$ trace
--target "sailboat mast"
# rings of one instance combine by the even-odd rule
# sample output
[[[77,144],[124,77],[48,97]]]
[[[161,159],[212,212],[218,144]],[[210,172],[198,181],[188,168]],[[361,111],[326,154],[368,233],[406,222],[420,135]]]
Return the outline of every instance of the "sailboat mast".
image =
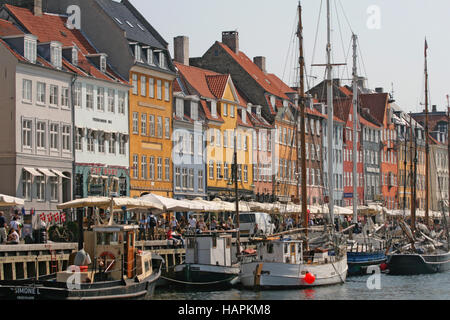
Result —
[[[305,64],[303,52],[303,36],[302,13],[302,8],[300,2],[298,7],[299,13],[299,27],[297,35],[299,39],[299,45],[300,53],[299,57],[300,69],[300,84],[299,89],[300,105],[300,119],[301,147],[301,190],[303,227],[306,229],[306,237],[308,234],[307,230],[308,226],[307,201],[306,171],[306,152],[305,111],[305,83],[304,70]],[[296,191],[300,192],[299,187]],[[297,142],[299,141],[297,138]],[[300,169],[298,165],[298,169]]]
[[[357,177],[357,158],[358,152],[357,148],[358,126],[358,88],[357,65],[357,35],[353,34],[352,38],[353,40],[353,224],[358,222],[358,206]]]
[[[412,177],[411,180],[411,228],[414,232],[415,229],[416,223],[416,207],[415,186],[416,182],[415,167],[414,163],[415,161],[415,150],[413,146],[414,135],[414,131],[412,125],[412,116],[410,112],[410,128],[411,134],[410,132],[411,137],[410,141],[411,161],[411,171],[410,176]]]
[[[334,183],[333,160],[334,156],[333,147],[333,137],[334,133],[333,126],[333,81],[332,77],[333,67],[331,60],[331,19],[330,2],[331,1],[327,0],[327,100],[328,110],[327,114],[328,118],[327,132],[328,144],[328,189],[329,205],[330,221],[331,225],[334,225]],[[334,226],[333,229],[334,232]]]
[[[426,142],[425,153],[425,161],[426,165],[425,178],[425,225],[429,226],[429,167],[429,132],[428,115],[429,111],[428,102],[429,104],[428,95],[428,78],[427,55],[427,51],[428,47],[426,39],[425,42],[425,137]]]
[[[239,206],[239,198],[238,177],[238,172],[237,151],[237,133],[235,133],[234,150],[234,168],[233,173],[235,185],[235,190],[236,210],[237,231],[237,256],[241,255],[240,254],[240,227]]]

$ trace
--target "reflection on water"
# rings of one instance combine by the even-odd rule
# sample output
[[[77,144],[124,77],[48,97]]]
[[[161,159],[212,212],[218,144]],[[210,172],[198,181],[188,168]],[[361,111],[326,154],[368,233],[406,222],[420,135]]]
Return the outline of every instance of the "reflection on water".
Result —
[[[450,272],[440,274],[413,276],[395,276],[381,275],[381,290],[369,290],[366,283],[370,276],[348,278],[346,284],[302,290],[266,291],[256,291],[244,289],[231,289],[226,291],[204,292],[181,292],[175,289],[156,288],[154,299],[161,300],[417,300],[421,299],[426,300],[450,300]]]

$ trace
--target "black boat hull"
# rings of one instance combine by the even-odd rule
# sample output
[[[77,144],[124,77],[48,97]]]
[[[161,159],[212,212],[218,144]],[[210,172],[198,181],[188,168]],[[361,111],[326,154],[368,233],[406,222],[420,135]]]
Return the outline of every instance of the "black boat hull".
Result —
[[[450,271],[450,252],[445,254],[435,255],[405,254],[393,254],[388,256],[387,265],[388,263],[389,274],[394,275],[407,275],[430,274],[439,273],[443,272]]]
[[[387,261],[387,258],[383,251],[376,251],[378,252],[364,253],[347,252],[348,276],[356,276],[363,275],[367,274],[367,268],[371,266],[379,266]]]
[[[0,299],[3,300],[133,300],[149,298],[154,295],[156,281],[160,278],[160,273],[153,275],[142,281],[136,282],[132,280],[97,283],[87,285],[82,284],[80,289],[68,289],[65,283],[57,283],[53,281],[38,281],[22,280],[6,282],[8,281],[0,281]]]

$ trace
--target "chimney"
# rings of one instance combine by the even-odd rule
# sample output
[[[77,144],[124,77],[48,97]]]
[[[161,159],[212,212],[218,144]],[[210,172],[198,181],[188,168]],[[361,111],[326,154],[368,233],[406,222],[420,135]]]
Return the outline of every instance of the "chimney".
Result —
[[[377,88],[375,88],[376,93],[383,93],[384,91],[385,90],[381,87]]]
[[[262,72],[266,73],[266,57],[258,56],[259,57],[254,57],[253,61],[262,71]]]
[[[184,65],[189,66],[189,38],[185,36],[179,36],[174,38],[174,59],[175,61]]]
[[[34,0],[33,12],[35,16],[42,16],[43,12],[42,11],[42,0]]]
[[[433,105],[432,108],[432,112],[435,113],[437,112],[437,105]]]
[[[359,88],[362,90],[366,89],[365,88],[365,78],[363,77],[358,77],[357,83]]]
[[[333,82],[334,86],[339,87],[341,87],[340,83],[340,79],[338,77],[337,79],[333,79]]]
[[[222,42],[226,45],[233,51],[237,54],[239,53],[239,33],[236,31],[224,31],[226,32],[222,32]]]

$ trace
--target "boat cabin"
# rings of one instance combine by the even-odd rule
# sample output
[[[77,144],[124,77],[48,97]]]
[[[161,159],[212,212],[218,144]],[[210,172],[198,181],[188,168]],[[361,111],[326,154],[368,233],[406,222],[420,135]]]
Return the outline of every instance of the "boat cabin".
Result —
[[[257,244],[257,251],[258,259],[265,262],[272,262],[292,264],[298,264],[302,262],[303,258],[303,248],[302,241],[286,240],[278,240],[274,241],[265,241]]]
[[[203,234],[188,236],[186,236],[186,253],[185,264],[198,264],[207,265],[228,266],[232,266],[233,263],[232,258],[232,236],[229,234],[216,234],[212,233],[210,234]]]

